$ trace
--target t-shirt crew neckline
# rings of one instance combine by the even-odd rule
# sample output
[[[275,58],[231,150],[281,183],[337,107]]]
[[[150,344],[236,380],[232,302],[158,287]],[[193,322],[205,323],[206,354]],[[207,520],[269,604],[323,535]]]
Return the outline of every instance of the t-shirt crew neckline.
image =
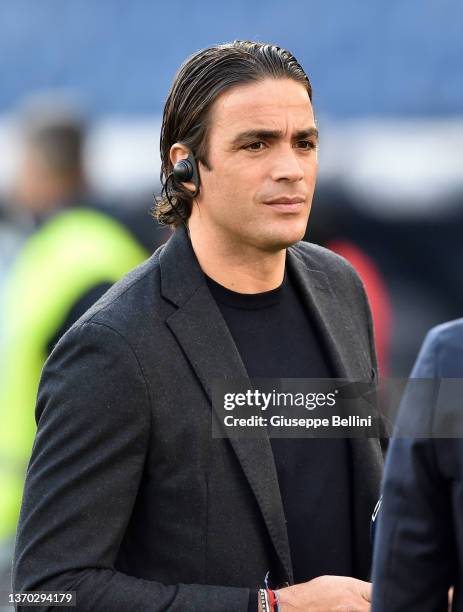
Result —
[[[272,306],[280,302],[282,298],[284,291],[288,283],[286,270],[284,276],[282,283],[276,288],[268,291],[250,294],[236,292],[225,287],[205,274],[206,281],[211,292],[216,301],[224,305],[234,308],[248,310],[256,310]]]

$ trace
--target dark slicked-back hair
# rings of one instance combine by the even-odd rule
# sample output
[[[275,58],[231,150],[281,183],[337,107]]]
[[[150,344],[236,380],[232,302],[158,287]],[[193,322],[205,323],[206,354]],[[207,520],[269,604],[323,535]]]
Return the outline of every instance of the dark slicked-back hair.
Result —
[[[191,150],[197,159],[209,169],[207,138],[211,107],[219,96],[232,87],[260,81],[267,78],[289,78],[301,83],[306,87],[310,100],[312,100],[312,90],[310,82],[302,67],[290,52],[274,45],[248,41],[236,41],[232,43],[219,45],[199,51],[187,59],[180,68],[176,75],[165,104],[160,139],[161,169],[161,183],[165,186],[163,194],[155,204],[154,214],[160,222],[176,227],[190,216],[193,200],[190,192],[174,180],[166,181],[173,168],[169,155],[171,146],[177,142],[181,142]],[[165,194],[167,189],[175,207],[173,208]]]

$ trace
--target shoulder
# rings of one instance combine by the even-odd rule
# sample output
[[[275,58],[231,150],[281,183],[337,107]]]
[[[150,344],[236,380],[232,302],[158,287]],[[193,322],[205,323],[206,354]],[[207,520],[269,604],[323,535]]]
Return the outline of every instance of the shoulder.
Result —
[[[160,296],[160,278],[159,255],[161,246],[153,255],[130,271],[126,275],[113,285],[109,291],[87,312],[86,317],[87,321],[107,323],[114,320],[119,316],[124,317],[128,316],[137,317],[146,315],[149,310],[155,315]]]
[[[426,339],[429,343],[436,344],[449,344],[456,343],[463,348],[463,317],[455,320],[449,321],[434,327],[428,332]]]
[[[158,265],[157,258],[153,256],[132,270],[122,279],[114,285],[64,333],[54,347],[43,369],[41,388],[50,387],[44,384],[49,381],[53,386],[63,370],[74,373],[66,380],[86,372],[87,384],[90,388],[98,382],[98,375],[104,382],[108,377],[117,379],[113,386],[116,388],[120,381],[126,381],[129,375],[138,380],[144,393],[146,374],[143,363],[144,347],[147,338],[158,337],[158,332],[156,312],[156,273]]]
[[[336,273],[358,278],[358,274],[350,263],[343,257],[324,247],[304,241],[300,241],[288,249],[306,264],[309,268],[319,270],[329,274],[334,272]]]
[[[152,256],[130,271],[110,288],[71,328],[71,330],[84,326],[88,328],[88,324],[96,324],[111,329],[122,336],[130,343],[138,337],[142,336],[154,328],[161,315],[163,306],[160,294],[159,255],[160,248]]]
[[[421,348],[411,376],[414,378],[441,377],[463,377],[463,318],[455,320],[451,321],[436,326],[428,332]]]
[[[287,250],[302,262],[310,272],[324,273],[331,288],[334,292],[346,297],[350,294],[361,294],[362,299],[366,298],[366,294],[364,285],[359,275],[350,262],[343,257],[328,249],[312,243],[300,241]]]

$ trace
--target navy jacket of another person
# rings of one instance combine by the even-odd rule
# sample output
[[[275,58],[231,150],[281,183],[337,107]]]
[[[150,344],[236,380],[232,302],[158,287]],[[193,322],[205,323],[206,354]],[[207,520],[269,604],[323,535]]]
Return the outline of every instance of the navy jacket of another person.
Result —
[[[383,490],[383,502],[375,542],[373,577],[373,612],[428,612],[448,612],[448,588],[454,584],[453,611],[463,611],[463,603],[461,591],[463,552],[463,440],[458,438],[395,437],[391,442],[387,458]],[[410,378],[463,378],[463,318],[436,327],[427,334]],[[439,417],[435,412],[436,402],[403,402],[397,421],[396,432],[409,429],[419,422],[424,429]],[[442,409],[443,403],[439,402],[438,411]]]

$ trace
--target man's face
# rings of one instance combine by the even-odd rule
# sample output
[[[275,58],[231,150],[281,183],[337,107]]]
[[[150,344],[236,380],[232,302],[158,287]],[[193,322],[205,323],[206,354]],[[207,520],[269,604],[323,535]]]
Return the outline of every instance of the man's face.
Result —
[[[219,97],[212,107],[208,135],[208,158],[210,171],[200,164],[201,193],[192,213],[198,220],[204,233],[213,232],[215,237],[231,247],[248,246],[273,253],[292,244],[304,237],[315,186],[317,166],[317,134],[312,107],[306,88],[292,79],[269,79],[233,88]]]

